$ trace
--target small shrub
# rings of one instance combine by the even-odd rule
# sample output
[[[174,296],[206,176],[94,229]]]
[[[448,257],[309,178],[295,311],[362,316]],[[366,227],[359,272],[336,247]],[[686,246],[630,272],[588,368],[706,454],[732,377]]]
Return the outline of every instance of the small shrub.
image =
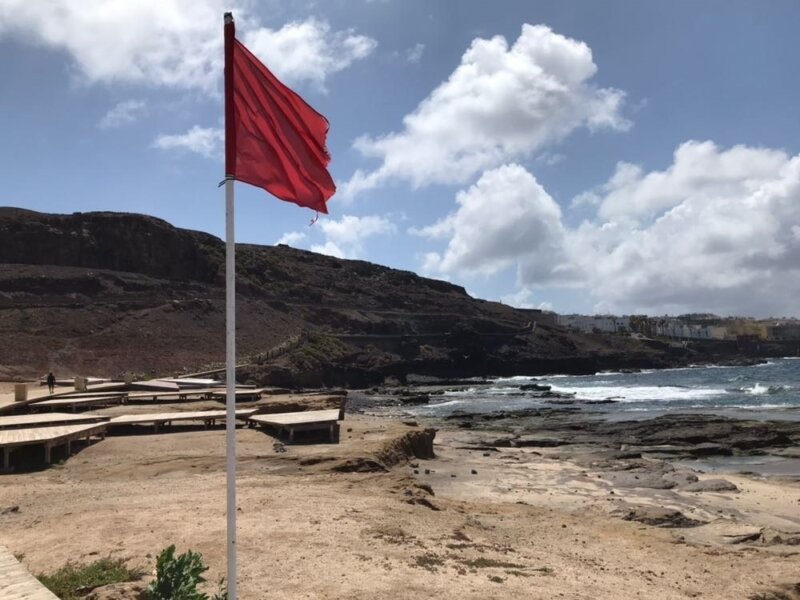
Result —
[[[83,565],[70,562],[51,574],[39,574],[38,578],[42,584],[62,600],[77,600],[82,597],[86,590],[114,583],[120,583],[139,579],[142,574],[140,570],[127,568],[125,559],[113,559],[109,557],[100,559],[92,563]]]
[[[173,544],[163,550],[157,558],[156,567],[156,578],[148,587],[148,600],[209,600],[208,595],[197,590],[197,586],[206,581],[202,574],[209,569],[203,562],[201,554],[189,550],[183,554],[175,556],[175,545]],[[213,596],[210,600],[227,600],[227,594],[223,578],[219,582],[220,592]]]

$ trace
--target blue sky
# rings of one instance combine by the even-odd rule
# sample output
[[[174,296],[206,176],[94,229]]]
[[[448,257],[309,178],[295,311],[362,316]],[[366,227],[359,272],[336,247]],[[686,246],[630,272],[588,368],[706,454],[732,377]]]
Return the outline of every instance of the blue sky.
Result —
[[[770,316],[795,315],[800,284],[800,127],[797,111],[800,80],[799,4],[791,0],[634,2],[516,1],[329,0],[325,2],[280,2],[149,0],[133,3],[0,0],[0,159],[4,177],[3,204],[48,212],[107,210],[153,214],[179,226],[223,235],[224,223],[220,126],[222,122],[221,73],[222,12],[233,9],[239,39],[330,120],[331,169],[340,191],[329,203],[330,215],[309,228],[311,212],[266,196],[261,190],[237,184],[237,241],[268,244],[282,240],[295,246],[392,266],[459,283],[474,295],[522,306],[545,306],[561,312],[675,313],[693,311]]]

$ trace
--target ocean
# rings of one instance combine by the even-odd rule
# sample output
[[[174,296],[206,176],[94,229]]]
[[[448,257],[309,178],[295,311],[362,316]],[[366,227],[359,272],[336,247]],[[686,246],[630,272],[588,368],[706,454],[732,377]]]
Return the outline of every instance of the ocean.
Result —
[[[432,395],[429,404],[410,408],[406,411],[422,416],[443,417],[461,412],[484,413],[532,408],[571,405],[613,419],[641,419],[674,412],[698,412],[722,414],[744,418],[768,418],[800,420],[800,358],[779,358],[755,366],[704,366],[659,370],[647,370],[632,373],[606,372],[581,376],[556,375],[531,377],[522,376],[492,379],[487,383],[446,391],[440,395]],[[573,396],[567,399],[541,397],[541,392],[520,390],[520,386],[531,384],[550,385],[552,392]]]

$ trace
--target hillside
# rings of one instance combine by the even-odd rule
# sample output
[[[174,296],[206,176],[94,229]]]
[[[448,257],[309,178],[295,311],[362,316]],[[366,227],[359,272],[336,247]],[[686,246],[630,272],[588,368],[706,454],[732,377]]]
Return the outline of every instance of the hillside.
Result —
[[[682,359],[631,339],[574,335],[541,320],[532,334],[530,324],[543,315],[472,298],[459,286],[362,261],[342,260],[284,246],[262,246],[237,244],[237,342],[240,361],[259,363],[242,371],[242,377],[283,385],[370,385],[392,375],[402,380],[408,374],[457,377],[497,374],[560,372],[593,372],[602,368],[666,366]],[[224,242],[208,234],[176,228],[160,219],[141,215],[105,212],[53,215],[12,208],[0,208],[0,371],[0,379],[38,375],[49,370],[62,374],[116,375],[127,370],[144,375],[195,370],[224,363]],[[268,350],[290,339],[293,349],[274,360],[265,360]]]

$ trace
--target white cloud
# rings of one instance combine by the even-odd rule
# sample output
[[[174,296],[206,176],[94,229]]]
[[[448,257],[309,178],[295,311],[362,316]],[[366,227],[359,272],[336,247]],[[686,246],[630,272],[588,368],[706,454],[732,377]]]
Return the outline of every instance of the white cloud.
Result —
[[[362,254],[364,239],[382,234],[390,234],[396,232],[396,226],[386,218],[374,215],[362,217],[350,215],[344,215],[340,220],[322,219],[317,223],[325,237],[325,243],[311,246],[312,251],[342,258],[356,258]]]
[[[426,271],[494,274],[512,265],[522,256],[526,257],[532,270],[538,264],[543,271],[550,271],[553,261],[561,259],[564,234],[559,207],[538,183],[534,177],[518,164],[503,166],[485,173],[474,186],[458,194],[456,200],[458,207],[456,211],[429,227],[412,231],[420,235],[435,238],[450,237],[443,255],[428,255],[425,260]]]
[[[311,251],[337,258],[349,258],[343,249],[333,242],[328,241],[322,244],[312,245]]]
[[[775,150],[739,146],[723,151],[709,143],[681,145],[669,169],[644,174],[641,169],[625,168],[628,173],[621,178],[619,169],[606,185],[607,195],[601,196],[597,221],[585,223],[568,237],[573,263],[603,310],[658,312],[714,311],[726,314],[749,313],[760,315],[797,313],[796,297],[800,294],[800,241],[792,229],[800,220],[800,155],[791,158]]]
[[[367,57],[377,47],[377,41],[366,36],[357,34],[351,29],[343,31],[332,32],[329,24],[321,20],[311,18],[304,21],[290,22],[277,31],[263,28],[245,34],[245,43],[251,51],[262,59],[273,72],[288,85],[300,81],[308,81],[314,83],[319,89],[324,90],[326,78],[331,74],[343,70],[355,61]]]
[[[510,306],[529,309],[533,308],[538,309],[552,311],[553,307],[552,303],[544,301],[536,303],[534,292],[530,288],[523,287],[513,293],[505,295],[501,297],[501,302]]]
[[[183,134],[165,135],[161,135],[156,138],[153,143],[153,147],[165,150],[181,149],[197,153],[208,158],[218,158],[221,156],[224,137],[222,129],[216,128],[204,128],[196,125]]]
[[[678,313],[691,311],[762,315],[798,314],[796,302],[800,289],[800,155],[791,157],[777,150],[739,146],[723,150],[708,142],[690,142],[676,149],[673,162],[666,170],[647,172],[635,165],[622,165],[585,205],[597,214],[574,229],[566,228],[547,195],[521,167],[504,167],[485,174],[476,186],[458,195],[459,208],[451,217],[417,232],[449,240],[445,253],[428,255],[422,267],[450,273],[473,272],[491,274],[512,265],[516,268],[520,292],[555,285],[585,290],[595,300],[595,310],[618,312]]]
[[[253,52],[270,51],[270,56],[260,56],[278,72],[295,82],[308,81],[322,88],[327,76],[368,55],[376,42],[349,30],[341,32],[332,31],[327,22],[316,19],[291,23],[278,30],[266,29],[246,10],[250,3],[245,0],[140,0],[129,2],[110,0],[85,0],[78,2],[67,0],[3,0],[0,4],[0,37],[11,34],[19,41],[65,51],[73,58],[76,75],[86,83],[132,83],[209,91],[220,90],[223,59],[222,15],[225,10],[232,10],[237,21],[238,34],[258,45]]]
[[[406,51],[406,59],[409,63],[414,64],[419,63],[423,55],[425,48],[425,44],[421,43],[417,43]]]
[[[557,142],[579,127],[625,129],[631,125],[619,114],[625,93],[615,89],[597,87],[587,82],[597,71],[589,47],[584,43],[556,34],[547,27],[526,25],[512,47],[502,36],[474,40],[449,78],[441,84],[403,120],[404,130],[376,138],[364,136],[355,141],[355,146],[364,156],[378,158],[382,164],[372,171],[357,171],[342,189],[342,195],[350,197],[394,179],[407,180],[415,187],[436,183],[463,183],[481,171],[529,154],[547,144]]]
[[[684,203],[702,199],[741,198],[752,192],[774,177],[787,158],[783,151],[748,147],[739,145],[722,152],[711,141],[701,142],[691,141],[683,144],[675,151],[672,165],[664,171],[653,171],[645,174],[639,166],[627,163],[620,163],[611,179],[596,192],[603,197],[599,209],[600,216],[609,220],[621,218],[647,218]]]
[[[280,239],[275,244],[285,244],[290,246],[295,247],[302,242],[306,241],[307,236],[304,232],[288,232],[282,235]]]
[[[101,128],[115,128],[135,122],[146,110],[146,101],[133,99],[120,102],[110,109],[97,124]]]

